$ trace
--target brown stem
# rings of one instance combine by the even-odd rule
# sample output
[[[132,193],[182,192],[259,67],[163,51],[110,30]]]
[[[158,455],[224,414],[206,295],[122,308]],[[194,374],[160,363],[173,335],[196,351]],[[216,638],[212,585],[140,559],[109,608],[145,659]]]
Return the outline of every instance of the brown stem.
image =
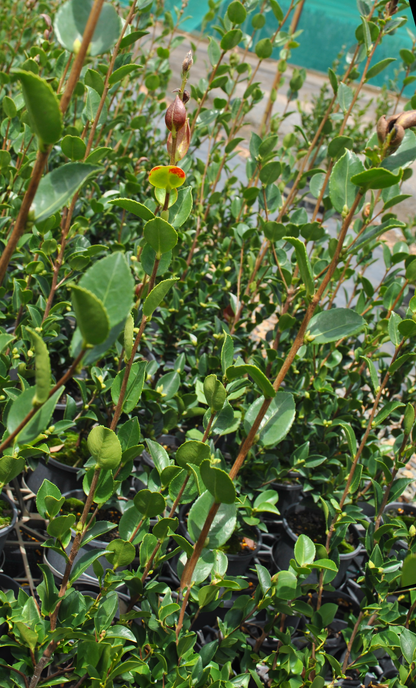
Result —
[[[409,609],[407,614],[405,624],[405,628],[408,629],[410,624],[411,618],[416,608],[416,600],[415,600]]]
[[[28,188],[23,199],[21,208],[9,240],[0,258],[0,284],[3,283],[9,263],[20,239],[26,228],[29,212],[43,173],[52,146],[48,146],[43,150],[39,150]],[[65,114],[74,90],[78,81],[87,51],[99,18],[104,0],[95,0],[88,19],[79,51],[75,58],[68,81],[60,102],[60,109],[62,114]],[[30,688],[33,688],[32,683]]]
[[[273,384],[273,389],[277,392],[290,368],[296,355],[304,340],[308,325],[336,268],[347,231],[362,197],[361,193],[358,193],[348,214],[344,220],[340,233],[337,246],[328,269],[316,293],[310,302],[295,340]],[[181,585],[182,590],[190,585],[193,572],[202,550],[211,525],[220,505],[215,503],[211,507],[206,520],[191,557],[188,561],[182,574]],[[229,477],[234,480],[242,466],[247,455],[255,440],[258,429],[271,403],[272,398],[264,400],[247,438],[243,442],[238,455],[229,473]]]
[[[347,668],[349,656],[350,656],[351,650],[361,622],[364,614],[361,610],[355,624],[349,641],[347,646],[346,653],[344,659],[342,668],[342,672],[345,674]]]

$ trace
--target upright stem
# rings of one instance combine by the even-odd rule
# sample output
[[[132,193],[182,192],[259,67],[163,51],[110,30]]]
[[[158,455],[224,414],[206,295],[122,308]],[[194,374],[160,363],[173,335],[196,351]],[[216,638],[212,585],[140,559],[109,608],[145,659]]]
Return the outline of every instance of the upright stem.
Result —
[[[20,210],[11,235],[7,244],[0,258],[0,284],[2,284],[6,274],[7,268],[19,241],[25,230],[30,209],[41,179],[52,146],[47,146],[44,150],[39,150],[28,188],[22,202]],[[60,102],[60,109],[63,115],[65,114],[74,90],[79,78],[86,54],[100,15],[104,0],[95,0],[89,16],[79,51],[75,58],[68,81]],[[30,688],[33,688],[32,683]]]

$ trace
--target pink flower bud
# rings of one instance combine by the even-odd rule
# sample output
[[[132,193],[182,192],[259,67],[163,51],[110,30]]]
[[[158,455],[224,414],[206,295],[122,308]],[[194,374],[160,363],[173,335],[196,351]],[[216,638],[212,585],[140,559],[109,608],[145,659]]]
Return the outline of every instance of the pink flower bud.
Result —
[[[179,132],[184,125],[186,121],[186,109],[183,102],[178,95],[177,95],[174,101],[168,108],[165,115],[165,122],[167,127],[169,131]]]

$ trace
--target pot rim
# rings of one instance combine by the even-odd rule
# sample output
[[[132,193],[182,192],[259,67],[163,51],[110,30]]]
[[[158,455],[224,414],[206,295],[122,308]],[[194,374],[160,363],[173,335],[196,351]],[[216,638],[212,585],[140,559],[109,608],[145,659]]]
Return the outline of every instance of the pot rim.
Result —
[[[361,542],[359,542],[359,534],[358,530],[354,524],[350,524],[348,528],[353,530],[358,542],[357,546],[352,552],[344,553],[339,553],[340,560],[344,561],[355,558],[359,553],[363,546]],[[282,518],[282,523],[286,533],[287,533],[293,542],[296,543],[299,536],[293,532],[288,523],[287,517],[294,509],[299,507],[300,503],[290,506],[285,513]],[[310,510],[311,511],[321,511],[318,509],[314,509],[305,506],[304,511]]]

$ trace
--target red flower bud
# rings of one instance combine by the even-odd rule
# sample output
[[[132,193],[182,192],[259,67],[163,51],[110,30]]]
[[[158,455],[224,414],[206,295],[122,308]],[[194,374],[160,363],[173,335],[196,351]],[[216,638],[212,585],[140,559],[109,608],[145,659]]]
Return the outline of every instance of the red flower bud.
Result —
[[[183,102],[178,95],[177,95],[174,101],[168,108],[165,115],[165,122],[167,127],[169,131],[173,131],[177,132],[182,129],[186,121],[186,109]]]
[[[182,159],[188,151],[190,145],[191,133],[190,128],[189,121],[187,118],[185,124],[178,132],[176,138],[175,163]],[[167,140],[167,150],[170,156],[173,150],[173,143],[172,134],[170,133]]]

